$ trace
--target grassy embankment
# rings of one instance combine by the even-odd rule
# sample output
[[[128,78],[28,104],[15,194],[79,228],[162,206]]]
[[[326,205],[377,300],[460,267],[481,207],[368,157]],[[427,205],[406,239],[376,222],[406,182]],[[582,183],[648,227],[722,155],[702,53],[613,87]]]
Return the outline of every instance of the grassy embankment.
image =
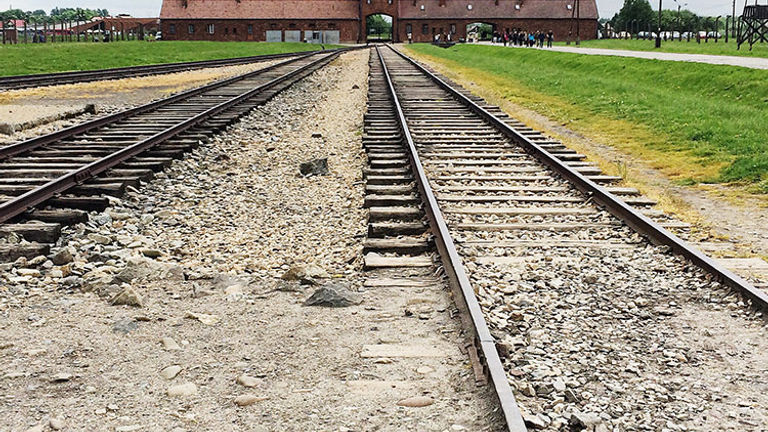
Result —
[[[406,46],[407,51],[423,60],[434,62],[450,77],[466,83],[479,83],[481,94],[492,102],[507,101],[539,113],[595,141],[605,143],[660,170],[677,183],[688,184],[703,182],[734,183],[751,192],[768,193],[768,71],[725,66],[549,52],[538,50],[513,50],[490,46],[459,45],[447,50],[424,44]],[[626,167],[614,167],[613,173],[621,173]]]
[[[672,41],[662,42],[662,46],[660,50],[656,49],[652,40],[628,40],[606,39],[604,40],[592,40],[582,41],[580,46],[586,48],[596,48],[626,50],[643,51],[654,51],[693,54],[721,55],[755,57],[768,57],[768,45],[764,44],[755,44],[752,51],[749,50],[749,44],[744,44],[739,51],[734,39],[729,39],[729,43],[724,43],[724,39],[720,39],[718,43],[715,43],[713,38],[706,44],[703,39],[699,45],[693,38],[689,43],[684,39],[681,41]],[[556,42],[556,45],[566,46],[566,42]],[[571,46],[576,46],[572,42]]]
[[[110,43],[71,43],[0,45],[0,76],[19,75],[109,68],[162,63],[195,61],[304,51],[320,49],[320,45],[301,43],[210,42],[206,41],[160,41],[156,42],[136,41]],[[336,46],[326,45],[326,49]]]

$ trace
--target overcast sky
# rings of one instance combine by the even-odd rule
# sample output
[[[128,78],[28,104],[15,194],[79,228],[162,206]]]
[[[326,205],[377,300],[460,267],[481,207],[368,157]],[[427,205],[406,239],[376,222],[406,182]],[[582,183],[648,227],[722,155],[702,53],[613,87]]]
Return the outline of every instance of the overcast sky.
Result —
[[[47,11],[55,7],[107,8],[112,14],[127,13],[139,17],[145,17],[158,16],[162,0],[131,0],[131,2],[110,0],[18,0],[14,1],[0,0],[0,9],[4,10],[13,7],[28,10],[43,9]],[[678,0],[680,4],[688,3],[687,8],[695,12],[706,15],[723,15],[730,14],[733,0]],[[601,17],[610,18],[621,6],[624,0],[597,0]],[[676,9],[676,4],[671,0],[663,0],[664,8]],[[740,14],[745,0],[737,0],[737,14]],[[658,7],[657,0],[651,0],[654,8]]]

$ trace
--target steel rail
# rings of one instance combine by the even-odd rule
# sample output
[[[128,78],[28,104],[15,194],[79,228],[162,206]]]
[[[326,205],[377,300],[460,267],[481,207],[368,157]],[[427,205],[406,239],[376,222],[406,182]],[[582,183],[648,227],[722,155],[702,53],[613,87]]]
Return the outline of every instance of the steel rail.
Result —
[[[678,237],[618,198],[605,188],[590,180],[535,143],[457,90],[413,59],[388,45],[386,46],[411,64],[459,101],[465,105],[554,171],[597,202],[635,231],[649,238],[654,243],[670,247],[672,251],[683,256],[699,267],[713,275],[724,284],[739,292],[750,300],[756,308],[768,311],[768,294],[726,268],[716,261]]]
[[[182,92],[170,97],[132,108],[76,125],[45,135],[0,148],[0,161],[9,157],[17,155],[79,134],[117,122],[129,117],[146,112],[186,99],[190,98],[208,91],[228,85],[238,81],[256,76],[280,67],[312,56],[317,53],[312,53],[303,55],[251,72],[211,83],[207,85]]]
[[[335,51],[333,50],[314,50],[310,51],[263,55],[198,61],[144,65],[81,71],[62,72],[43,74],[23,75],[0,77],[0,89],[9,90],[54,85],[117,79],[177,72],[212,67],[246,64],[256,62],[318,53],[324,51]]]
[[[335,51],[272,80],[211,108],[163,131],[68,173],[0,205],[0,224],[23,213],[32,207],[46,201],[57,194],[61,193],[119,164],[132,157],[145,151],[153,146],[177,135],[225,110],[242,102],[321,63],[329,61],[339,55],[341,51]]]
[[[399,123],[406,141],[411,168],[424,203],[426,212],[442,262],[455,293],[454,298],[461,309],[470,317],[471,329],[480,345],[480,351],[483,357],[508,427],[509,432],[523,432],[527,430],[519,408],[508,382],[507,375],[497,351],[495,339],[491,334],[476,296],[462,263],[436,198],[432,190],[420,159],[392,80],[378,45],[376,51],[381,62],[386,83],[397,113]]]

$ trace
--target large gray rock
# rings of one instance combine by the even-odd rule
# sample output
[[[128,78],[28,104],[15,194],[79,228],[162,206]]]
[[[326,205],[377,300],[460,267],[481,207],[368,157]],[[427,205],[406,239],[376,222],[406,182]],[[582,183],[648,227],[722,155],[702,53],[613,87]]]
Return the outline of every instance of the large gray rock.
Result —
[[[138,325],[136,321],[131,318],[124,318],[117,321],[113,324],[113,332],[127,334],[137,329]]]
[[[541,414],[532,414],[524,413],[523,418],[526,425],[527,426],[532,429],[544,429],[548,427],[551,422],[549,418]]]
[[[330,283],[316,290],[304,303],[305,306],[347,307],[353,305],[360,304],[362,300],[359,295],[354,293],[344,286],[339,284]]]
[[[328,166],[328,158],[323,158],[321,159],[316,159],[300,164],[300,173],[305,176],[325,175],[329,173]]]
[[[132,257],[127,260],[127,266],[115,277],[119,280],[125,282],[131,282],[136,279],[155,280],[184,281],[183,269],[177,265],[163,263],[141,257]]]
[[[143,307],[143,300],[140,294],[135,291],[132,287],[125,287],[122,291],[115,296],[110,301],[112,305],[126,305],[136,307]]]
[[[51,260],[54,264],[59,266],[67,264],[73,261],[74,259],[71,249],[67,247],[60,250],[54,254],[50,257]]]
[[[591,413],[587,413],[576,411],[571,416],[569,421],[570,425],[578,430],[585,428],[592,428],[601,424],[602,420],[597,414]]]

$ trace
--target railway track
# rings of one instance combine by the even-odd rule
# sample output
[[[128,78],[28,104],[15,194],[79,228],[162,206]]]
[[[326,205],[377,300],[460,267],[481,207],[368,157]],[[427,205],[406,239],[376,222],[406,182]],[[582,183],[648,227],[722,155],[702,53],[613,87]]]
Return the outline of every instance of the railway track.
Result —
[[[252,63],[294,57],[306,54],[310,52],[302,53],[285,53],[203,61],[183,62],[114,68],[96,70],[15,76],[0,77],[0,90],[9,90],[88,82],[173,73],[206,68],[228,66]]]
[[[338,56],[342,51],[327,53],[308,53],[243,75],[220,81],[158,101],[81,124],[44,136],[0,148],[0,235],[19,237],[27,242],[0,244],[0,261],[14,260],[20,257],[30,258],[48,254],[51,244],[55,243],[63,226],[87,220],[89,211],[103,211],[109,204],[109,196],[120,197],[128,187],[136,187],[188,151],[195,148],[222,129],[278,93]]]
[[[639,376],[652,380],[665,372],[646,360],[656,352],[639,341],[657,336],[660,344],[679,342],[667,317],[688,309],[704,314],[701,303],[712,300],[723,285],[738,293],[758,310],[768,308],[768,295],[679,239],[687,235],[688,227],[651,208],[654,203],[635,190],[618,186],[619,178],[604,175],[582,156],[482,102],[390,48],[376,48],[371,65],[370,97],[364,140],[371,167],[365,171],[371,216],[366,261],[367,267],[416,267],[427,264],[432,243],[436,246],[468,329],[473,333],[476,352],[493,384],[510,431],[531,429],[591,428],[606,419],[580,410],[601,405],[592,393],[600,394],[617,425],[648,425],[670,414],[663,402],[633,405],[616,376],[626,371],[613,369],[628,360]],[[670,349],[664,353],[681,359],[688,360],[683,354]],[[595,383],[596,377],[615,382],[610,387]],[[424,218],[430,223],[432,239],[425,233]],[[560,350],[546,352],[546,346],[557,346]],[[593,345],[589,340],[606,339]]]

